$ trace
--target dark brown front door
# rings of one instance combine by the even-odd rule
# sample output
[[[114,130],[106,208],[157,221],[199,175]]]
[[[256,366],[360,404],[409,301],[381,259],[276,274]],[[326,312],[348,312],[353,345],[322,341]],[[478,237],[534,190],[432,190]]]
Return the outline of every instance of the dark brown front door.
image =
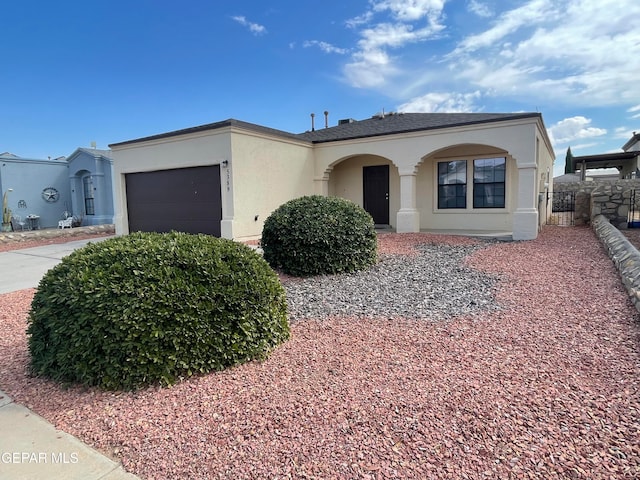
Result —
[[[190,233],[204,233],[219,237],[222,233],[220,224],[222,217],[221,200],[220,165],[125,174],[129,227],[129,231],[143,231],[168,232],[172,230]]]
[[[389,225],[389,165],[381,165],[379,166],[367,166],[363,167],[363,178],[364,208],[373,218],[375,225]]]

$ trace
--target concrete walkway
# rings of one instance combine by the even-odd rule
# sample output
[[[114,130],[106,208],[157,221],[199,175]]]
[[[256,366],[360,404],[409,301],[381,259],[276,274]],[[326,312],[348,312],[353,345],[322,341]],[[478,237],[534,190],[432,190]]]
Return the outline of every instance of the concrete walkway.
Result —
[[[0,390],[0,480],[134,480],[139,478],[125,472],[119,463],[101,454],[72,436],[57,429],[41,417],[15,402],[7,395]],[[0,294],[27,288],[37,287],[45,272],[74,250],[89,242],[101,241],[103,237],[89,240],[78,240],[69,242],[0,253]]]

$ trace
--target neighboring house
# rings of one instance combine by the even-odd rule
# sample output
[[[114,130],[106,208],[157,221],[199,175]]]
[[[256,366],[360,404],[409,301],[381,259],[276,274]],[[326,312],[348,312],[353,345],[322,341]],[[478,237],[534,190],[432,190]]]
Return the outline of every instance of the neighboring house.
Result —
[[[573,157],[572,171],[580,171],[581,180],[586,180],[588,175],[587,170],[614,168],[619,172],[616,178],[635,178],[640,172],[640,134],[633,132],[632,138],[622,146],[622,152]]]
[[[91,148],[79,148],[67,158],[69,169],[69,179],[71,187],[71,203],[70,212],[83,218],[82,225],[97,225],[113,223],[114,212],[113,207],[112,176],[112,160],[110,151]]]
[[[68,175],[68,165],[65,157],[47,160],[23,158],[13,154],[7,152],[0,154],[0,197],[8,191],[8,205],[14,216],[19,216],[29,226],[44,228],[56,226],[64,211],[68,209],[71,202]]]
[[[110,151],[85,148],[79,148],[69,156],[46,160],[22,158],[7,152],[0,154],[0,196],[10,189],[8,196],[9,206],[13,214],[27,220],[25,227],[57,228],[59,221],[69,214],[82,218],[82,225],[96,225],[113,223],[112,161]]]
[[[390,226],[398,232],[439,231],[512,234],[515,240],[534,239],[549,214],[546,198],[555,156],[540,113],[492,114],[397,113],[377,116],[361,121],[341,120],[337,126],[293,134],[233,119],[109,145],[113,155],[116,234],[125,234],[131,231],[172,231],[200,232],[235,239],[250,239],[260,236],[265,218],[277,207],[288,200],[305,195],[318,194],[347,198],[364,207],[372,216],[376,224]]]

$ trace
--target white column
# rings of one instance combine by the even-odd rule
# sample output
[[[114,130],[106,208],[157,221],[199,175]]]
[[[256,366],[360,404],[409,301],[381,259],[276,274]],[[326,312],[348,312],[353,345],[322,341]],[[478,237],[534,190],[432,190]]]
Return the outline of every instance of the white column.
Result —
[[[536,173],[537,171],[535,165],[524,165],[518,168],[518,185],[517,208],[513,215],[513,240],[531,240],[536,238],[538,233],[538,212],[537,208]]]
[[[399,171],[400,177],[400,208],[397,214],[396,225],[396,231],[400,233],[420,232],[420,223],[419,212],[416,207],[416,198],[417,194],[416,179],[416,175],[415,170],[405,171]]]

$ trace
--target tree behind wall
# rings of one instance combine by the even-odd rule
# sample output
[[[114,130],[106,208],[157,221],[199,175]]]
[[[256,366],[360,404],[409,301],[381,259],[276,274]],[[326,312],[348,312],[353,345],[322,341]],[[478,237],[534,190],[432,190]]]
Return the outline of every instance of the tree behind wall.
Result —
[[[566,154],[565,163],[565,168],[564,173],[567,174],[575,173],[574,164],[574,158],[571,151],[570,147],[569,147]]]

